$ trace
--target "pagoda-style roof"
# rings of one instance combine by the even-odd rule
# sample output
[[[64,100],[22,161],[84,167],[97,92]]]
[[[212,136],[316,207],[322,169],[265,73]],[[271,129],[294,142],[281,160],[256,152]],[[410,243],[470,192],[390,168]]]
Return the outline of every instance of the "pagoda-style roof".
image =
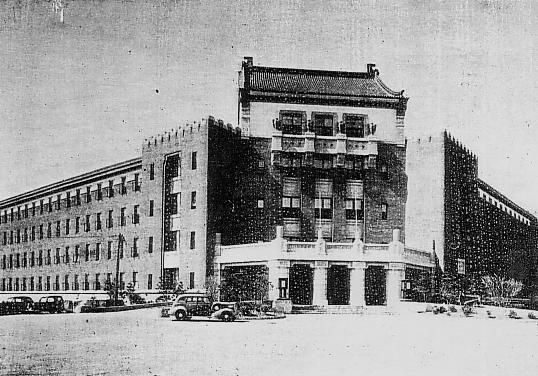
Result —
[[[375,107],[390,108],[397,108],[402,116],[405,112],[408,98],[403,96],[403,90],[399,92],[392,90],[380,80],[379,73],[374,64],[367,64],[367,72],[352,72],[269,67],[261,66],[253,66],[251,58],[246,58],[243,64],[242,71],[240,92],[242,101],[259,101],[293,103],[318,104]]]

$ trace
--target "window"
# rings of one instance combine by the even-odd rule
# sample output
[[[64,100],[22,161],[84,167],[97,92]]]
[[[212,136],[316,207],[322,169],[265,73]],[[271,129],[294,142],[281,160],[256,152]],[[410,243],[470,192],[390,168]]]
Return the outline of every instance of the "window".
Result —
[[[10,221],[13,222],[14,220],[14,210],[12,207],[10,210]]]
[[[134,191],[140,191],[139,175],[137,172],[134,176]]]
[[[69,282],[69,275],[65,275],[64,278],[64,284],[63,289],[66,291],[70,289]]]
[[[86,202],[89,203],[91,202],[91,187],[89,186],[87,187],[86,188]]]
[[[190,234],[190,249],[194,249],[196,248],[195,235],[195,231],[192,231]]]
[[[27,267],[27,252],[24,252],[23,254],[22,263],[22,267],[25,268]]]
[[[153,236],[150,236],[148,239],[148,253],[153,253]]]
[[[69,246],[66,246],[65,251],[65,255],[64,260],[65,264],[68,264],[70,261],[69,250]]]
[[[107,223],[107,228],[112,228],[113,226],[113,210],[109,210],[108,213]]]
[[[56,248],[56,251],[54,259],[54,264],[60,264],[60,248]]]
[[[90,216],[89,214],[85,216],[85,232],[89,232],[91,228],[90,227],[90,220],[91,214]]]
[[[114,184],[113,180],[109,180],[108,185],[108,196],[109,198],[114,197],[114,191],[113,182]]]
[[[3,236],[3,245],[7,245],[7,232],[4,231]]]
[[[96,273],[95,276],[95,284],[94,289],[96,290],[100,290],[101,288],[100,277],[100,273]]]
[[[315,218],[328,219],[332,219],[332,193],[333,195],[332,186],[332,181],[328,180],[317,180],[315,187]]]
[[[32,202],[32,216],[35,216],[36,212],[36,203],[34,202]]]
[[[74,278],[74,290],[79,290],[80,288],[79,284],[79,280],[78,275],[75,275]]]
[[[78,217],[76,217],[75,222],[75,233],[79,233],[80,229],[80,218]]]
[[[70,231],[70,219],[66,219],[65,224],[65,234],[68,235],[69,235]]]
[[[132,281],[133,287],[137,288],[136,287],[138,282],[137,280],[137,277],[138,273],[136,272],[132,272]]]
[[[292,134],[299,135],[303,133],[303,125],[305,117],[305,113],[299,112],[282,112],[281,115],[281,129],[284,134]]]
[[[112,246],[113,242],[112,241],[108,241],[107,246],[107,258],[109,261],[112,257]]]
[[[30,291],[34,291],[35,284],[34,283],[34,277],[30,277]]]
[[[31,241],[35,241],[35,226],[32,226],[31,233]]]
[[[314,120],[315,134],[322,136],[333,136],[333,125],[334,119],[332,114],[314,114]]]
[[[85,274],[84,279],[84,283],[83,290],[89,290],[89,274]]]
[[[95,252],[95,260],[98,261],[100,260],[101,247],[101,243],[96,243]]]
[[[43,264],[43,251],[41,250],[39,250],[38,262],[38,266],[42,266]]]
[[[125,214],[126,208],[124,207],[125,208],[121,208],[120,217],[120,226],[125,226],[126,222]]]
[[[60,237],[61,233],[61,223],[58,219],[58,221],[56,221],[56,229],[55,231],[56,237]]]
[[[71,207],[71,194],[72,193],[68,192],[66,194],[66,207],[69,208]]]
[[[151,163],[149,169],[149,180],[154,180],[155,174],[154,167],[154,163]]]
[[[101,221],[101,213],[96,213],[96,230],[101,230],[102,226]]]
[[[191,168],[192,170],[196,170],[197,168],[197,152],[192,152],[191,155]]]
[[[13,244],[14,243],[13,230],[10,230],[10,244]]]
[[[21,234],[20,229],[17,229],[16,236],[16,242],[18,245],[21,241]]]
[[[134,258],[139,256],[138,249],[138,239],[139,238],[135,237],[133,239],[133,245],[131,251],[131,256]]]
[[[74,258],[74,262],[76,263],[80,261],[80,251],[79,253],[80,246],[78,245],[75,246]]]
[[[194,289],[195,285],[195,274],[194,272],[190,272],[189,275],[189,287],[190,289]]]
[[[80,190],[81,189],[76,189],[76,204],[77,206],[81,205]]]
[[[44,237],[44,235],[43,224],[40,224],[39,227],[39,239],[43,239]]]
[[[140,219],[139,216],[139,205],[134,205],[133,213],[133,217],[132,220],[133,224],[139,224]]]
[[[382,203],[381,206],[381,219],[383,220],[387,220],[388,216],[388,205],[386,203]]]
[[[28,204],[25,204],[24,211],[24,218],[28,218]]]
[[[51,287],[51,278],[52,277],[48,276],[46,278],[46,287],[45,285],[46,291],[50,291]]]
[[[90,244],[86,244],[85,249],[85,261],[88,262],[90,258]]]
[[[154,215],[154,200],[150,200],[149,203],[149,215],[150,217]]]
[[[282,200],[282,214],[284,218],[299,218],[301,213],[301,200],[300,195],[301,190],[300,181],[298,178],[287,177],[283,179]]]
[[[30,255],[30,267],[34,267],[35,265],[35,251],[32,251]]]
[[[17,219],[20,220],[21,218],[21,211],[20,207],[21,206],[17,207]]]
[[[148,274],[147,285],[147,289],[151,290],[152,288],[152,283],[153,277],[152,279],[152,274]]]
[[[47,252],[46,260],[44,261],[46,261],[46,265],[51,265],[51,249],[48,249]]]
[[[57,195],[56,206],[56,210],[60,210],[61,208],[61,194],[59,194]]]
[[[43,279],[40,275],[38,278],[38,282],[37,289],[38,291],[42,291],[43,289]]]
[[[97,186],[96,198],[98,201],[102,200],[102,184],[100,183],[98,183]]]
[[[24,229],[23,238],[23,242],[28,242],[28,229],[26,228]]]
[[[264,200],[262,199],[258,199],[257,202],[257,208],[262,209],[264,208]]]
[[[364,215],[363,199],[346,199],[346,219],[349,220],[362,220]]]
[[[18,252],[16,255],[15,262],[15,266],[16,268],[20,268],[20,255]]]
[[[124,272],[120,272],[119,277],[119,284],[121,290],[125,289],[124,274]]]
[[[288,297],[288,278],[279,278],[278,284],[279,294],[279,298],[283,299],[287,299]]]
[[[191,209],[196,209],[196,191],[192,191],[194,192],[191,192]]]
[[[169,194],[171,195],[167,195],[167,203],[166,208],[167,206],[167,213],[168,211],[170,215],[172,215],[178,214],[178,207],[179,209],[178,200],[179,194]]]
[[[344,115],[345,134],[349,137],[356,137],[363,138],[364,136],[365,117],[361,115],[352,115],[346,114],[348,115]]]
[[[121,177],[121,184],[120,189],[121,195],[125,195],[127,193],[126,184],[126,177]]]
[[[48,223],[47,232],[47,237],[50,238],[51,238],[52,234],[52,224],[50,223]]]
[[[56,275],[55,278],[54,290],[57,291],[60,289],[59,275]]]

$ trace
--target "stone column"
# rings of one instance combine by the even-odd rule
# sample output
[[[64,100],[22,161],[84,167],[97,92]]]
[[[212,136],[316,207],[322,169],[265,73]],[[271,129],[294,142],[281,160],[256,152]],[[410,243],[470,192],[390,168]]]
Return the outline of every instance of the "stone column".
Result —
[[[327,277],[328,261],[315,261],[315,265],[313,279],[313,297],[312,301],[313,305],[324,306],[328,305],[327,294]]]
[[[389,263],[389,267],[387,271],[387,282],[386,286],[387,304],[388,307],[394,307],[400,303],[401,295],[401,283],[405,276],[405,265],[402,263]]]
[[[365,307],[365,276],[366,262],[354,262],[350,271],[350,306],[358,306]]]
[[[269,293],[269,300],[275,300],[279,299],[279,278],[288,278],[288,298],[289,296],[289,274],[290,262],[287,260],[272,260],[267,263],[268,269],[268,276],[270,284]]]

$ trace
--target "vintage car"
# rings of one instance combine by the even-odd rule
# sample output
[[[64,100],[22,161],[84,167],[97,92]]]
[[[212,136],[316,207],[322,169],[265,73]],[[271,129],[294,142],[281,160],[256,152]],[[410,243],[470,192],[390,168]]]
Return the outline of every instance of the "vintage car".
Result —
[[[14,296],[16,297],[11,297],[7,299],[7,302],[10,303],[13,311],[13,313],[24,313],[32,311],[34,308],[34,303],[32,299],[30,297],[26,296]]]
[[[58,296],[49,296],[40,298],[39,302],[34,303],[34,311],[44,312],[55,313],[60,313],[65,311],[64,305],[64,301],[62,296],[56,295]]]
[[[208,295],[201,293],[186,293],[184,294],[179,294],[168,311],[168,315],[171,317],[181,321],[190,319],[194,316],[218,319],[226,322],[235,321],[238,312],[237,303],[229,302],[212,302]]]

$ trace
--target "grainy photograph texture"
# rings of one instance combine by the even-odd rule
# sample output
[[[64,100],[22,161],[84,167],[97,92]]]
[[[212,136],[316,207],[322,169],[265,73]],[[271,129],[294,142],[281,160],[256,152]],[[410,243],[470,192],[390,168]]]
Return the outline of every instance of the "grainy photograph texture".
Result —
[[[0,2],[0,375],[535,375],[538,371],[538,164],[537,5],[532,0],[362,1],[48,0],[4,0]]]

